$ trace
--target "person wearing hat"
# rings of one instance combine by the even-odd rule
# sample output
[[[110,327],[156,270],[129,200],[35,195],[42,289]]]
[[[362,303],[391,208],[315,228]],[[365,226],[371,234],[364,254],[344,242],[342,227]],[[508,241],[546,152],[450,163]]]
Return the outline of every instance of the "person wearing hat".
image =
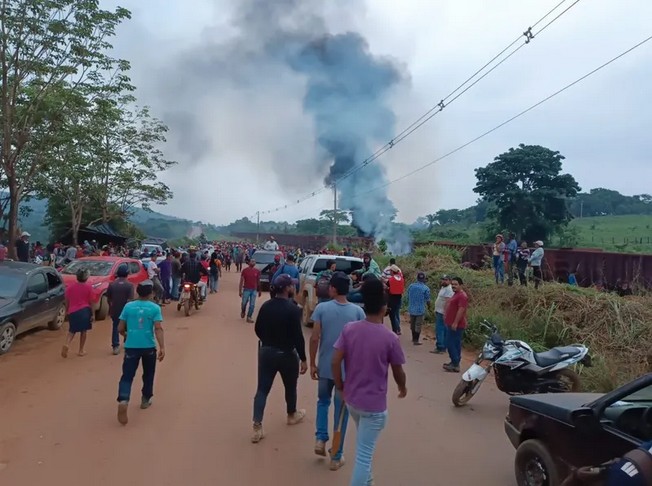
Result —
[[[503,257],[505,250],[506,246],[504,242],[504,238],[502,234],[496,235],[496,240],[492,247],[492,262],[494,270],[496,284],[497,283],[504,284],[504,262]]]
[[[92,301],[93,288],[87,281],[89,277],[89,272],[85,269],[81,269],[76,272],[76,277],[77,281],[66,286],[65,295],[69,325],[69,330],[65,343],[62,348],[61,356],[67,359],[69,347],[77,333],[80,333],[80,345],[78,355],[84,357],[87,331],[91,329],[93,320]]]
[[[266,241],[264,245],[263,249],[267,251],[277,251],[279,250],[279,246],[277,242],[275,240],[274,236],[270,236],[269,240]]]
[[[255,332],[259,340],[258,359],[258,383],[253,405],[253,433],[250,440],[255,444],[264,439],[263,420],[267,399],[272,387],[276,374],[280,373],[284,385],[288,426],[302,422],[306,413],[304,409],[297,409],[297,386],[299,374],[306,374],[307,368],[305,345],[301,322],[301,309],[290,300],[294,293],[294,285],[292,277],[282,273],[273,280],[275,296],[261,306],[255,324]]]
[[[533,275],[535,286],[537,290],[541,283],[542,279],[542,272],[541,267],[544,256],[543,241],[539,240],[534,243],[535,249],[532,253],[529,259],[529,264],[533,270]]]
[[[27,232],[22,232],[19,239],[17,240],[15,245],[16,249],[16,255],[18,260],[22,262],[29,262],[29,255],[30,251],[29,244],[29,239],[31,235]]]
[[[408,311],[410,318],[410,324],[412,335],[412,341],[414,345],[421,345],[420,336],[422,325],[424,321],[427,306],[429,305],[431,298],[430,290],[426,283],[426,274],[423,272],[417,272],[417,281],[410,285],[407,292],[408,304]]]
[[[119,355],[120,344],[118,328],[120,320],[120,316],[126,304],[130,301],[134,299],[134,285],[127,280],[129,272],[127,264],[121,264],[117,270],[116,279],[108,285],[106,294],[109,306],[109,314],[113,322],[111,346],[114,355]]]
[[[152,301],[154,293],[154,283],[150,280],[146,280],[137,285],[136,291],[138,298],[126,304],[120,314],[119,333],[125,337],[122,373],[118,388],[118,421],[125,426],[128,422],[128,407],[134,377],[141,361],[143,370],[143,384],[140,409],[148,409],[152,403],[154,379],[157,360],[162,361],[165,356],[164,331],[163,332],[161,307]]]
[[[453,297],[454,293],[452,289],[450,277],[447,275],[442,275],[440,283],[440,288],[435,303],[435,332],[436,340],[435,349],[430,352],[436,354],[442,354],[446,352],[447,348],[447,328],[444,322],[444,318],[446,306],[451,297]]]
[[[285,262],[275,273],[273,277],[273,281],[282,274],[287,274],[292,278],[295,285],[295,291],[299,293],[299,280],[300,276],[299,271],[296,265],[296,257],[292,254],[288,254]]]
[[[316,424],[316,439],[314,451],[317,455],[326,456],[326,444],[329,440],[328,425],[328,415],[334,388],[334,381],[331,367],[334,345],[346,324],[350,322],[365,320],[365,314],[361,307],[347,301],[347,296],[351,283],[350,278],[343,272],[336,272],[331,275],[329,286],[329,292],[330,300],[317,305],[311,319],[314,323],[310,340],[309,350],[310,354],[310,373],[312,379],[318,381],[318,394]],[[337,470],[344,465],[343,450],[344,438],[348,420],[348,414],[345,408],[340,430],[342,435],[338,451],[332,451],[330,470]],[[334,402],[334,416],[336,421],[344,404],[340,394],[335,393]]]

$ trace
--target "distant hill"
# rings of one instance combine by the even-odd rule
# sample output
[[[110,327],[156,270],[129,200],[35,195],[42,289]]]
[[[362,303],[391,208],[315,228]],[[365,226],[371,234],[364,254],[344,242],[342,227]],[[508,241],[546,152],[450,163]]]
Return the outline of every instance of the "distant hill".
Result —
[[[214,239],[226,233],[225,229],[214,225],[201,223],[163,214],[155,211],[149,211],[137,207],[129,220],[148,236],[170,239],[179,239],[194,234],[203,232],[209,239]],[[47,200],[32,199],[22,204],[20,220],[22,229],[30,233],[32,241],[48,242],[50,238],[50,231],[44,222],[47,210]]]

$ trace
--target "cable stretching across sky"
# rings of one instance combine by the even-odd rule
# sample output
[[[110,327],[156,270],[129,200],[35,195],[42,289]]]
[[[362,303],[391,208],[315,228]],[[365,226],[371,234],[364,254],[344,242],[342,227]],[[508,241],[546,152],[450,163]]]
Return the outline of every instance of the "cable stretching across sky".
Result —
[[[523,48],[527,45],[580,1],[575,0],[568,6],[537,31],[533,32],[536,27],[541,24],[569,0],[562,0],[524,32],[516,38],[462,83],[416,120],[366,159],[352,168],[334,181],[335,185],[367,166],[419,129],[445,108],[456,100]],[[294,202],[268,210],[260,211],[258,215],[271,214],[295,206],[324,192],[328,187],[322,187],[298,199]],[[507,55],[489,69],[488,68],[505,54],[512,49]],[[520,45],[513,47],[521,41]]]
[[[623,52],[572,82],[522,111],[487,131],[460,146],[424,165],[388,182],[366,191],[353,196],[354,199],[361,197],[388,186],[394,183],[407,178],[443,160],[485,137],[524,115],[576,85],[648,42],[652,40],[652,36],[650,36]]]

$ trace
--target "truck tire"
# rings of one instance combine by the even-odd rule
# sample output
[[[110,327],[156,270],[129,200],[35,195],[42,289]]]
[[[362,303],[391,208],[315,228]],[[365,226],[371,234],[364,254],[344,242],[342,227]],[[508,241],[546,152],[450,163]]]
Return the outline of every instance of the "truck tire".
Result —
[[[515,461],[515,474],[518,486],[560,486],[560,472],[556,461],[546,445],[541,441],[537,439],[530,439],[521,443],[516,452]]]

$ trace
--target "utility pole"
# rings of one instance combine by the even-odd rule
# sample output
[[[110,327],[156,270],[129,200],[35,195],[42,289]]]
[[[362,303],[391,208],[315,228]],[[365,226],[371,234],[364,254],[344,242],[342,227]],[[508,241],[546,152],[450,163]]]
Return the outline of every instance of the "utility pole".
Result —
[[[580,219],[584,218],[583,217],[583,200],[584,199],[580,200]]]
[[[333,186],[334,203],[333,210],[333,242],[334,248],[337,244],[337,228],[338,224],[337,211],[338,211],[337,206],[337,190],[336,183],[334,183]]]
[[[260,223],[260,211],[257,211],[257,229],[256,240],[256,244],[259,244]]]

